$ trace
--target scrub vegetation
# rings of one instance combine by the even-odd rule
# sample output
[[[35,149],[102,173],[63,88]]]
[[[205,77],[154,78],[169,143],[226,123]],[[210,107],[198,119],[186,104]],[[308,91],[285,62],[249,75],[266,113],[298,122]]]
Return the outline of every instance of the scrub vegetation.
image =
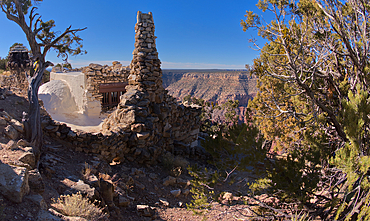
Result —
[[[216,191],[215,187],[224,179],[214,175],[224,168],[250,168],[259,169],[260,178],[248,185],[249,197],[253,198],[265,193],[277,200],[270,205],[259,202],[257,207],[251,206],[255,217],[271,219],[288,219],[355,220],[370,220],[370,199],[369,116],[370,112],[369,79],[370,66],[369,61],[370,33],[369,13],[370,7],[368,1],[360,0],[347,1],[327,0],[274,1],[270,0],[260,0],[257,5],[261,13],[247,11],[245,20],[240,21],[244,30],[255,29],[267,42],[262,48],[252,39],[260,53],[251,68],[252,74],[258,77],[258,94],[249,104],[251,120],[247,125],[226,125],[204,143],[206,148],[213,156],[214,164],[218,169],[211,175],[199,176],[205,172],[195,171],[193,207],[199,208],[211,200],[217,200],[222,193]],[[261,16],[268,13],[273,15],[271,22],[266,23]]]

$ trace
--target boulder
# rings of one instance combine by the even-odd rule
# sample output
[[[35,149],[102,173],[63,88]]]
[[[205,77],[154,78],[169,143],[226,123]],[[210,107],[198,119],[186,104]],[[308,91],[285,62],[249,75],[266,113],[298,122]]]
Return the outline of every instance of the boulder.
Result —
[[[6,149],[14,150],[18,148],[18,147],[17,143],[13,140],[10,140],[5,146]]]
[[[47,205],[45,201],[41,195],[37,194],[32,194],[34,195],[29,195],[25,196],[25,200],[28,200],[29,201],[36,206],[41,208],[43,209],[47,209]]]
[[[45,190],[45,185],[42,178],[40,173],[39,173],[38,169],[35,169],[28,172],[29,174],[28,181],[30,189],[35,192],[38,193],[42,194]]]
[[[35,155],[31,152],[24,152],[26,153],[22,154],[18,160],[26,164],[30,165],[30,166],[32,169],[35,168],[36,159]]]
[[[174,185],[176,182],[176,178],[171,176],[169,176],[164,179],[163,180],[163,185],[165,186]]]
[[[28,193],[30,189],[28,183],[28,169],[24,167],[19,167],[13,166],[6,164],[0,164],[0,193],[10,200],[16,203],[21,203],[24,195],[28,194]]]
[[[97,199],[98,194],[96,190],[96,189],[85,183],[81,180],[80,180],[75,184],[77,185],[72,186],[70,191],[74,193],[80,192],[82,194],[87,196],[88,198],[93,199]]]
[[[20,139],[17,143],[18,146],[26,147],[30,146],[30,143],[27,141],[23,139]]]
[[[12,119],[11,122],[12,125],[19,133],[23,133],[24,131],[24,125],[22,123],[15,119]]]
[[[19,134],[18,135],[18,131],[11,125],[8,125],[5,129],[4,133],[10,138],[10,139],[15,140],[17,139]]]
[[[176,197],[180,196],[181,192],[181,189],[176,189],[178,190],[174,190],[170,191],[172,195]]]

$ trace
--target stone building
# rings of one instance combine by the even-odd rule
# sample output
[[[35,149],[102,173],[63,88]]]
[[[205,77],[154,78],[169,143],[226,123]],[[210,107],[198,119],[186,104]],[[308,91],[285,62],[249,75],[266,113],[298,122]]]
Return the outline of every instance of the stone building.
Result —
[[[72,94],[83,94],[83,97],[76,100],[77,105],[89,114],[97,114],[98,102],[102,102],[100,106],[118,103],[115,110],[106,117],[102,125],[102,131],[97,133],[89,133],[81,131],[72,131],[66,124],[59,124],[46,117],[42,120],[46,132],[53,136],[72,141],[77,151],[81,151],[98,154],[107,161],[126,160],[150,164],[156,163],[159,156],[167,152],[190,157],[196,157],[203,154],[202,149],[198,149],[198,136],[200,125],[200,118],[201,108],[181,105],[163,88],[161,64],[156,47],[154,32],[155,28],[152,13],[145,14],[138,11],[137,16],[137,22],[135,26],[135,48],[133,52],[133,58],[128,68],[116,63],[111,66],[104,66],[91,64],[79,73],[73,73],[65,74],[61,72],[52,74],[51,79],[59,79],[69,82]]]
[[[120,101],[120,96],[126,91],[125,88],[127,84],[127,79],[129,72],[129,68],[115,61],[112,66],[104,66],[97,64],[91,64],[80,71],[74,71],[68,72],[64,71],[59,68],[54,68],[50,74],[50,81],[61,80],[65,82],[69,86],[72,96],[74,99],[79,111],[88,116],[96,116],[100,114],[103,108],[117,106]]]

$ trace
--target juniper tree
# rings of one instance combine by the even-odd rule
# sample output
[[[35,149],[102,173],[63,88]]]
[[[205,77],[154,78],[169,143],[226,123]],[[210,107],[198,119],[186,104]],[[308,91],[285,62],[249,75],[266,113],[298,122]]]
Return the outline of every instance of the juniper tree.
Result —
[[[277,163],[269,175],[271,188],[292,200],[297,199],[307,207],[316,211],[324,219],[328,217],[332,211],[337,210],[337,219],[365,218],[369,219],[370,188],[369,171],[370,164],[369,155],[369,126],[370,100],[369,95],[370,65],[369,61],[370,33],[370,3],[364,0],[302,0],[298,1],[290,0],[260,0],[257,5],[264,13],[271,12],[274,17],[271,22],[265,24],[260,15],[247,10],[246,19],[241,22],[244,30],[255,28],[260,36],[266,39],[267,43],[260,49],[260,57],[255,59],[253,72],[258,78],[259,93],[249,106],[255,113],[256,123],[266,139],[274,141],[278,147],[288,152],[287,158]],[[319,194],[318,190],[328,190],[330,194]],[[313,200],[316,196],[318,200]]]
[[[26,73],[29,84],[28,90],[29,108],[28,117],[24,119],[25,121],[25,128],[26,138],[32,143],[36,157],[39,158],[41,151],[43,142],[42,139],[42,132],[40,118],[40,111],[38,99],[38,90],[42,80],[44,72],[48,66],[53,64],[45,59],[48,52],[52,49],[56,50],[59,58],[60,55],[63,59],[67,59],[69,55],[78,55],[86,52],[82,50],[82,39],[76,34],[79,32],[87,28],[78,29],[74,29],[70,26],[60,33],[52,29],[56,26],[54,20],[44,21],[38,13],[36,13],[37,7],[32,6],[39,3],[43,0],[1,0],[0,5],[1,9],[8,19],[16,23],[22,30],[26,36],[28,42],[33,56],[32,58],[35,63],[37,60],[37,65],[35,68],[34,74],[30,75]]]

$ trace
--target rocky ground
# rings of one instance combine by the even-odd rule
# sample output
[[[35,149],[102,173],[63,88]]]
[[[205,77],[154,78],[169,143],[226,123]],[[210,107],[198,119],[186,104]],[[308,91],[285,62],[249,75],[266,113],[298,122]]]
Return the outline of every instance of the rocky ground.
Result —
[[[57,212],[52,206],[53,200],[60,196],[80,191],[92,199],[104,200],[106,192],[102,186],[102,182],[115,187],[111,194],[112,202],[106,202],[110,215],[109,220],[202,220],[206,218],[210,220],[235,220],[251,214],[239,197],[233,197],[232,193],[242,193],[245,188],[245,183],[255,177],[251,174],[241,173],[234,173],[232,178],[237,181],[232,185],[228,185],[226,191],[230,192],[225,198],[226,206],[215,202],[211,209],[205,211],[204,215],[194,215],[193,211],[187,210],[185,205],[191,201],[190,184],[191,177],[183,169],[180,173],[175,173],[162,165],[150,166],[140,165],[134,162],[118,162],[108,163],[101,160],[98,156],[72,151],[74,149],[71,143],[61,139],[44,136],[44,149],[40,161],[39,170],[35,169],[32,149],[24,139],[23,129],[21,122],[23,111],[27,111],[28,104],[25,93],[15,88],[0,88],[0,165],[1,169],[0,176],[0,220],[85,220],[83,219],[67,217]],[[204,162],[192,162],[190,158],[183,161],[204,165]]]

